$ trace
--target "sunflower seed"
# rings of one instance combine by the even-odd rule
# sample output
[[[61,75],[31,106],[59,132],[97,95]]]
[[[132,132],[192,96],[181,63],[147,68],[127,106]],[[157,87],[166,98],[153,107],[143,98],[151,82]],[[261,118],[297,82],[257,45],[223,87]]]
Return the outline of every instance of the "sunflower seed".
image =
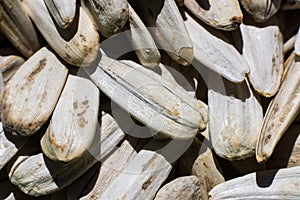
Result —
[[[23,64],[9,81],[5,87],[2,102],[3,107],[1,112],[3,125],[5,129],[15,135],[29,136],[33,134],[43,126],[52,113],[62,90],[67,76],[67,70],[63,64],[62,65],[55,55],[46,48],[42,48]]]
[[[293,64],[290,67],[280,88],[273,101],[270,103],[268,108],[264,117],[263,123],[257,144],[256,155],[258,162],[263,162],[267,160],[272,154],[274,149],[278,142],[289,126],[296,117],[300,110],[300,62],[298,61],[298,57],[296,57]]]
[[[299,189],[300,189],[299,181],[300,175],[300,167],[293,167],[285,169],[264,171],[249,174],[242,177],[236,178],[233,179],[220,184],[215,187],[209,192],[210,200],[233,200],[244,199],[250,200],[254,199],[259,200],[284,199],[297,200],[300,195]]]
[[[206,30],[199,24],[190,16],[186,13],[187,20],[184,22],[187,28],[193,43],[195,53],[194,55],[193,66],[198,69],[201,65],[203,65],[211,70],[216,72],[225,78],[233,82],[241,82],[245,79],[245,74],[249,72],[249,69],[247,64],[237,50],[231,45],[225,42],[212,34]]]
[[[62,30],[59,32],[56,27],[55,22],[53,21],[47,8],[43,1],[39,0],[25,0],[24,2],[27,8],[28,13],[48,43],[54,50],[57,54],[67,62],[72,65],[79,66],[86,66],[91,64],[97,58],[99,46],[99,36],[97,32],[96,28],[92,20],[88,15],[85,10],[80,7],[79,10],[79,17],[78,26],[75,31]]]
[[[19,1],[13,0],[1,0],[0,5],[1,18],[0,23],[0,30],[10,41],[24,56],[29,57],[36,51],[41,47],[41,45],[36,32],[33,25],[24,9],[23,5]]]
[[[253,156],[255,152],[256,143],[263,117],[263,111],[261,106],[257,99],[254,95],[247,81],[239,84],[234,84],[223,79],[223,81],[216,79],[213,75],[210,79],[213,83],[209,89],[208,94],[209,118],[210,135],[213,148],[218,155],[229,160],[238,160]]]
[[[164,0],[155,1],[151,0],[149,1],[145,0],[141,1],[137,0],[133,0],[131,3],[132,6],[139,15],[148,27],[156,27],[151,32],[155,39],[159,44],[169,55],[172,59],[180,64],[185,65],[191,64],[194,55],[193,50],[193,46],[190,38],[179,10],[174,0]]]
[[[75,17],[76,11],[76,0],[63,0],[65,1],[57,0],[44,0],[45,4],[46,4],[48,9],[55,21],[59,26],[60,28],[64,29],[70,26],[73,21]]]
[[[143,67],[135,63],[130,61],[125,64],[102,55],[100,62],[97,68],[90,73],[89,74],[94,83],[109,97],[118,105],[129,113],[134,117],[154,131],[160,132],[161,133],[168,137],[175,138],[189,138],[194,137],[197,132],[205,129],[207,121],[207,110],[204,104],[191,97],[187,91],[180,87],[171,86],[166,80],[154,72]]]
[[[121,32],[129,17],[128,4],[127,0],[87,0],[86,2],[82,1],[89,10],[93,17],[98,27],[100,32],[104,37],[108,38],[120,32]]]
[[[228,31],[233,30],[239,27],[240,24],[242,23],[243,17],[242,11],[241,11],[238,0],[207,0],[203,1],[191,0],[185,0],[184,5],[198,18],[209,25],[215,28]]]
[[[250,68],[249,79],[253,87],[261,94],[267,97],[273,96],[278,91],[280,84],[281,77],[283,72],[283,38],[281,34],[278,26],[269,26],[261,28],[253,26],[243,24],[240,29],[242,34],[243,42],[243,56],[247,62]]]
[[[161,56],[151,35],[148,30],[134,10],[129,4],[129,8],[130,36],[130,40],[132,44],[135,49],[136,54],[141,64],[148,67],[153,68],[159,64]]]
[[[113,119],[106,113],[102,118],[102,123],[99,138],[101,139],[95,143],[90,150],[90,153],[86,153],[84,156],[77,160],[63,165],[52,161],[48,159],[41,153],[34,155],[20,155],[12,165],[9,171],[9,177],[10,181],[26,194],[33,196],[39,196],[53,193],[66,187],[83,174],[98,161],[102,159],[111,152],[122,139],[124,134]]]
[[[99,105],[99,92],[96,86],[91,81],[75,76],[69,75],[64,88],[56,106],[50,122],[50,124],[45,134],[41,140],[41,146],[44,154],[49,158],[55,161],[70,162],[82,156],[90,147],[95,137]]]

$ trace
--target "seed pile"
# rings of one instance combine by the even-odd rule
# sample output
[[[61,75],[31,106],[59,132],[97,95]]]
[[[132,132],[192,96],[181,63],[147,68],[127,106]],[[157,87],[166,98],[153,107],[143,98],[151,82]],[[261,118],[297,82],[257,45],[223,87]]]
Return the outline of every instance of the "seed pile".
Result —
[[[0,85],[1,105],[0,140],[0,199],[121,199],[136,200],[193,199],[197,200],[238,199],[298,199],[300,195],[300,141],[299,137],[300,85],[300,0],[209,0],[205,1],[187,0],[24,0],[0,0],[0,69],[3,77]]]

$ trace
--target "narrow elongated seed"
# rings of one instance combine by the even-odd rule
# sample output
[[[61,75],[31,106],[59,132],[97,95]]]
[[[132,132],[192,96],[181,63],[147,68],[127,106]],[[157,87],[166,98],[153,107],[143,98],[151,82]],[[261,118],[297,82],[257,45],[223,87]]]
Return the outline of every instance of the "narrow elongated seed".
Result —
[[[71,31],[65,30],[58,31],[54,21],[51,17],[49,12],[45,4],[42,0],[25,0],[24,3],[26,5],[27,11],[34,22],[48,43],[54,50],[57,54],[67,62],[72,65],[79,66],[88,66],[96,60],[98,54],[99,46],[99,36],[97,32],[96,28],[92,20],[88,15],[86,11],[80,7],[79,12],[78,27]]]
[[[44,0],[45,3],[55,21],[59,26],[59,27],[64,29],[70,26],[73,21],[75,17],[76,11],[76,0],[62,0],[64,1],[58,0]]]
[[[273,101],[270,103],[268,108],[264,117],[263,124],[260,133],[256,151],[256,158],[259,162],[263,162],[267,160],[272,154],[278,142],[289,126],[296,117],[300,110],[300,63],[297,56],[294,61],[289,68],[284,80],[280,88]]]
[[[240,0],[241,4],[244,8],[247,13],[257,22],[261,23],[265,22],[270,18],[277,13],[281,5],[281,0]]]
[[[29,136],[33,134],[44,125],[52,113],[62,90],[67,76],[67,68],[56,58],[54,54],[44,47],[37,52],[23,64],[9,81],[5,87],[2,102],[3,109],[1,113],[3,125],[6,129],[8,131],[15,135]]]
[[[233,30],[239,27],[240,24],[242,23],[243,17],[242,11],[241,11],[238,0],[209,0],[205,1],[189,0],[184,0],[184,4],[187,8],[190,11],[198,18],[207,24],[215,28],[228,31]]]
[[[91,147],[92,143],[95,138],[99,105],[99,92],[96,86],[91,81],[75,76],[69,75],[67,81],[53,113],[49,126],[41,141],[41,146],[45,155],[52,160],[64,162],[70,162],[80,157]]]
[[[129,11],[130,33],[130,40],[135,50],[137,56],[142,65],[148,67],[153,68],[159,64],[161,56],[152,37],[150,33],[139,17],[131,6],[129,4]]]
[[[243,58],[235,48],[231,45],[220,39],[209,32],[203,27],[199,24],[190,16],[186,12],[187,21],[186,19],[185,23],[193,43],[194,49],[195,54],[194,55],[193,66],[198,69],[203,65],[213,71],[219,74],[225,78],[233,82],[241,82],[245,79],[246,73],[250,71],[248,65]]]
[[[205,129],[207,121],[207,110],[204,104],[195,99],[181,87],[173,87],[163,78],[154,72],[143,67],[135,63],[130,61],[125,64],[102,55],[102,56],[97,68],[90,72],[88,72],[93,81],[101,90],[123,109],[130,113],[134,117],[154,131],[159,132],[171,138],[189,138],[194,137],[197,132]]]
[[[83,174],[98,161],[102,159],[110,153],[123,138],[124,134],[113,119],[106,113],[102,118],[101,130],[98,134],[99,138],[94,144],[90,150],[90,153],[86,153],[81,159],[63,165],[60,163],[54,162],[48,159],[41,153],[34,155],[20,155],[14,162],[9,170],[9,177],[10,181],[26,194],[33,196],[39,196],[53,193],[66,187]]]
[[[190,38],[181,15],[176,4],[174,0],[166,0],[164,1],[160,0],[156,1],[150,0],[151,1],[145,0],[133,0],[130,1],[132,6],[138,14],[148,27],[155,27],[152,32],[152,34],[159,45],[168,53],[171,58],[180,64],[185,65],[191,64],[194,55],[193,50],[193,45]]]
[[[253,156],[255,153],[255,148],[263,117],[263,111],[261,106],[257,99],[254,95],[247,81],[240,84],[233,84],[223,79],[223,82],[212,77],[212,83],[209,89],[208,94],[209,118],[210,135],[212,144],[214,150],[219,156],[229,160],[238,160]]]
[[[23,6],[20,1],[10,0],[1,0],[0,3],[1,20],[0,21],[0,30],[8,39],[24,56],[29,57],[36,51],[41,47],[40,40],[39,42],[38,36],[31,21],[30,20],[28,15],[25,11]]]
[[[241,30],[243,41],[243,56],[247,62],[250,68],[249,79],[252,85],[256,91],[263,95],[267,97],[273,96],[278,91],[280,84],[281,77],[283,72],[283,38],[278,26],[268,26],[262,28],[243,24],[241,26]]]
[[[108,38],[120,32],[121,32],[127,21],[129,16],[128,5],[128,4],[127,0],[87,0],[85,3],[93,17],[98,27],[100,32],[104,37]]]
[[[300,167],[293,167],[285,169],[264,171],[249,174],[242,177],[236,178],[233,179],[220,184],[215,187],[209,192],[210,200],[221,200],[256,199],[262,200],[279,199],[287,199],[296,200],[299,198],[300,194],[299,190],[300,188],[299,180],[300,176]]]

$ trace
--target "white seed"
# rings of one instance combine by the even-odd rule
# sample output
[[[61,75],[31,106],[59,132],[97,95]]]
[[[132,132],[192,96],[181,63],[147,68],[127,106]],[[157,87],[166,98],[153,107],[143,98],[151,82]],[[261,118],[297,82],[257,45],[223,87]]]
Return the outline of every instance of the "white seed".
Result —
[[[100,32],[104,37],[108,38],[122,31],[122,30],[126,23],[128,19],[129,13],[128,8],[128,4],[127,0],[88,0],[85,2],[86,1],[81,1],[89,10],[93,17],[98,27]]]
[[[240,24],[242,23],[243,17],[242,11],[241,11],[238,0],[209,0],[205,1],[189,0],[185,0],[184,5],[198,18],[209,25],[215,28],[228,31],[233,30],[239,27]]]
[[[76,0],[44,0],[44,1],[52,16],[55,20],[59,27],[64,29],[70,26],[73,21],[75,17],[76,11]]]
[[[25,0],[24,3],[26,5],[27,11],[45,39],[58,55],[71,65],[80,66],[87,66],[96,60],[98,54],[99,48],[99,36],[97,32],[96,28],[92,20],[88,15],[86,11],[80,7],[79,10],[79,17],[78,26],[75,31],[64,30],[58,31],[56,27],[55,23],[51,17],[49,12],[45,4],[42,0]]]
[[[286,74],[283,82],[280,88],[273,101],[270,103],[268,108],[264,117],[263,124],[260,133],[259,139],[257,144],[256,155],[258,162],[263,162],[267,160],[272,154],[276,145],[289,126],[297,116],[300,110],[300,63],[298,60],[297,55],[295,59],[289,68]]]
[[[215,187],[209,192],[210,200],[240,200],[238,199],[251,200],[255,199],[258,200],[283,199],[295,200],[299,199],[300,193],[299,191],[300,187],[299,181],[300,175],[300,167],[293,167],[291,168],[283,169],[258,172],[249,174],[242,177],[236,178],[233,179],[220,184]]]
[[[42,48],[23,64],[9,81],[5,87],[2,102],[3,109],[1,113],[3,125],[7,131],[11,132],[16,135],[29,136],[33,134],[44,125],[52,113],[62,90],[67,76],[67,69],[55,56],[55,55],[46,48]]]
[[[130,35],[130,39],[131,43],[135,49],[136,54],[138,58],[142,65],[148,67],[153,68],[159,64],[161,56],[151,35],[148,30],[134,10],[129,4],[129,9]]]
[[[29,18],[28,14],[25,11],[23,6],[20,2],[15,0],[3,0],[0,4],[1,17],[0,24],[0,30],[8,39],[24,56],[29,57],[42,46],[40,42],[37,34],[32,23]]]
[[[90,153],[86,153],[81,159],[63,165],[63,164],[52,161],[48,159],[41,153],[34,155],[22,155],[18,157],[9,170],[9,177],[10,181],[26,194],[33,196],[39,196],[53,193],[66,187],[83,174],[98,161],[102,159],[110,153],[123,138],[124,134],[113,119],[106,113],[102,118],[101,130],[98,134],[99,138],[90,150]]]
[[[254,95],[247,81],[239,84],[234,84],[224,80],[223,81],[212,77],[210,86],[208,93],[209,119],[210,135],[213,148],[218,155],[229,160],[239,160],[254,156],[257,139],[262,121],[263,117],[263,111],[261,106],[257,99]]]
[[[249,79],[252,85],[256,91],[263,95],[267,97],[273,96],[278,91],[280,84],[281,77],[283,72],[283,38],[278,26],[257,27],[243,24],[240,29],[242,34],[243,42],[243,56],[247,62],[250,68]]]
[[[203,103],[199,102],[190,95],[187,91],[180,87],[174,87],[163,78],[154,72],[143,67],[131,61],[128,61],[124,64],[103,55],[102,56],[97,68],[88,73],[95,84],[108,96],[117,104],[131,115],[154,131],[159,132],[168,137],[175,138],[189,138],[194,137],[197,132],[205,129],[207,121],[207,109]]]
[[[185,65],[191,64],[194,55],[193,50],[193,46],[182,17],[174,0],[156,1],[151,0],[149,1],[134,1],[134,4],[131,4],[135,10],[148,27],[155,27],[151,32],[155,39],[162,48],[164,50],[168,53],[171,58],[180,64]]]
[[[206,30],[199,24],[190,16],[186,14],[187,19],[185,23],[193,43],[195,53],[194,55],[193,66],[199,71],[202,69],[198,69],[203,65],[213,71],[219,74],[225,78],[233,82],[242,82],[245,78],[245,76],[249,71],[248,65],[243,58],[235,48],[231,45],[220,39],[212,34]]]
[[[90,148],[95,137],[96,132],[99,104],[99,92],[96,86],[90,81],[86,79],[70,75],[69,75],[64,88],[53,113],[49,126],[41,141],[41,146],[45,155],[52,160],[64,162],[70,162],[80,157]]]

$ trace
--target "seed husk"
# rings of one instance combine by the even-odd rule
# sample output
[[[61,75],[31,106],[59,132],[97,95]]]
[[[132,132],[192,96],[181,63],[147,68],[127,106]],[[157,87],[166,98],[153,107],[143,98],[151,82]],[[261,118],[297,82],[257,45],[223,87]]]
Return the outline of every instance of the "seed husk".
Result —
[[[66,162],[70,162],[79,158],[91,147],[92,143],[95,138],[99,105],[99,89],[89,80],[71,75],[69,75],[54,111],[48,128],[41,140],[41,146],[44,154],[49,158],[55,161]]]
[[[37,52],[20,67],[9,81],[5,87],[2,102],[2,109],[1,114],[3,125],[7,131],[14,135],[29,136],[33,134],[43,126],[49,118],[53,111],[63,88],[67,75],[68,70],[56,57],[54,54],[44,47]]]

